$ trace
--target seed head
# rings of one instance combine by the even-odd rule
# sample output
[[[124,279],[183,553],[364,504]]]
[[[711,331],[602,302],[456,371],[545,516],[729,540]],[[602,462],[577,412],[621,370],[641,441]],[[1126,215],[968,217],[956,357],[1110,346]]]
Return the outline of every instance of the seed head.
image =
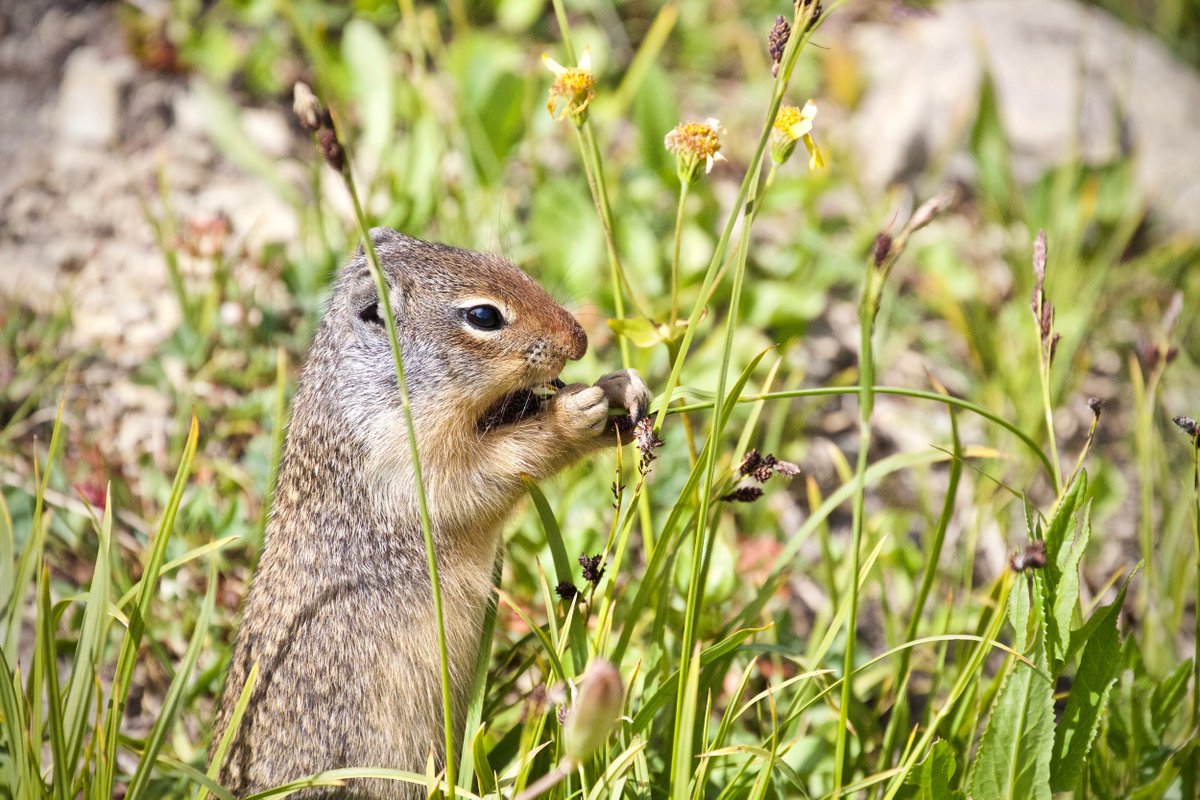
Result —
[[[1035,540],[1026,545],[1024,549],[1013,554],[1010,560],[1010,567],[1017,572],[1023,572],[1027,570],[1045,568],[1047,561],[1046,548],[1044,540]]]
[[[332,116],[328,110],[323,108],[311,88],[302,82],[297,82],[294,87],[294,98],[293,109],[302,127],[314,133],[317,142],[327,163],[339,173],[345,169],[345,154],[340,142]]]
[[[1195,419],[1185,416],[1177,416],[1172,420],[1176,425],[1196,442],[1198,447],[1200,447],[1200,424]]]
[[[776,19],[768,37],[768,52],[772,62],[772,76],[777,76],[781,61],[791,32],[791,28],[786,19],[781,15],[776,17]]]
[[[1092,413],[1097,420],[1101,415],[1103,408],[1103,401],[1094,397],[1088,399],[1087,404]]]
[[[892,236],[886,232],[880,232],[876,237],[874,242],[872,254],[873,262],[877,268],[881,267],[887,259],[891,252],[893,241]]]
[[[563,601],[570,602],[576,598],[580,593],[573,583],[567,581],[563,581],[557,584],[555,590],[558,595]]]
[[[725,501],[732,502],[751,503],[761,498],[764,493],[763,489],[757,486],[742,486],[719,498]]]
[[[583,567],[582,576],[585,580],[594,585],[598,583],[606,572],[606,568],[601,566],[603,555],[599,554],[590,557],[585,553],[579,556],[578,560],[579,564]]]
[[[636,445],[641,454],[639,468],[643,474],[648,470],[650,463],[657,458],[654,450],[663,446],[664,442],[654,431],[652,418],[647,416],[638,421],[634,429]]]

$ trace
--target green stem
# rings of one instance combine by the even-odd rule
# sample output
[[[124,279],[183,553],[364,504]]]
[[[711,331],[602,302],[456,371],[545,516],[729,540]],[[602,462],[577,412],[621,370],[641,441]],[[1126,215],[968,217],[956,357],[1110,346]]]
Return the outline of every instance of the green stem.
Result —
[[[724,261],[729,242],[736,222],[740,218],[752,184],[757,182],[763,160],[775,119],[791,77],[800,51],[816,28],[806,30],[808,16],[801,6],[794,13],[793,30],[805,33],[790,37],[781,62],[781,67],[773,85],[772,95],[758,143],[705,273],[698,299],[689,315],[677,356],[673,363],[654,423],[654,431],[660,432],[674,391],[678,385],[683,365],[690,348],[698,323],[714,285],[718,272]]]
[[[1200,609],[1200,434],[1192,437],[1191,446],[1194,473],[1193,488],[1193,534],[1196,561],[1195,588],[1195,609]],[[1193,731],[1200,726],[1200,658],[1193,658],[1193,690],[1192,725]],[[1194,621],[1194,641],[1200,642],[1200,613],[1196,613]]]
[[[855,476],[856,485],[852,508],[852,533],[850,579],[850,599],[843,669],[844,680],[842,684],[835,752],[833,795],[837,795],[844,784],[848,724],[847,720],[851,698],[852,681],[848,677],[853,673],[859,600],[858,576],[861,560],[861,550],[865,524],[864,513],[866,484],[864,477],[868,465],[874,397],[875,366],[872,339],[885,276],[884,271],[869,261],[859,312],[860,330],[859,405],[859,447]]]
[[[893,395],[933,401],[967,410],[1005,429],[1021,440],[1039,460],[1048,475],[1053,476],[1052,464],[1032,438],[1010,422],[978,405],[960,398],[922,390],[878,385],[874,387],[875,394]],[[859,386],[843,387],[825,387],[806,389],[784,390],[740,397],[737,402],[756,402],[764,400],[786,399],[859,393]],[[686,405],[677,405],[668,410],[669,415],[712,408],[712,402],[699,402]]]
[[[671,267],[671,292],[670,323],[667,334],[669,341],[674,339],[678,317],[678,296],[681,242],[682,232],[685,216],[685,207],[689,192],[690,182],[681,182],[676,220],[674,232],[672,260]]]
[[[444,622],[443,606],[435,546],[420,462],[411,406],[411,402],[388,284],[374,247],[349,164],[348,152],[346,166],[342,172],[353,206],[356,227],[373,276],[387,330],[402,407],[411,460],[430,579],[440,659],[445,749],[445,767],[447,795],[451,800],[455,798],[454,729],[448,648]]]
[[[1051,361],[1048,347],[1043,347],[1041,351],[1041,366],[1039,371],[1043,406],[1053,470],[1056,494],[1061,494],[1063,487],[1061,468],[1053,421],[1053,408],[1050,385],[1050,371]]]
[[[717,519],[709,517],[716,479],[717,443],[723,431],[722,409],[724,405],[726,387],[745,276],[751,230],[761,204],[756,174],[745,207],[745,219],[735,261],[733,282],[729,311],[727,315],[721,366],[717,378],[717,386],[707,448],[693,550],[681,653],[691,653],[696,643],[696,628],[706,585],[712,550],[712,540],[717,530]],[[677,691],[675,723],[677,730],[674,740],[679,741],[678,727],[685,718],[684,705],[687,701],[687,682],[681,680]],[[672,786],[680,779],[679,770],[685,770],[690,777],[691,767],[677,758],[672,761]],[[762,191],[764,196],[773,183],[778,165],[772,164]],[[680,666],[681,677],[690,666],[685,659]]]
[[[941,513],[931,546],[924,555],[925,563],[921,583],[912,610],[905,639],[910,642],[916,638],[922,614],[934,581],[954,507],[963,467],[963,452],[959,435],[956,415],[951,407],[950,416],[954,457],[951,461],[948,484]],[[891,762],[891,750],[902,720],[901,707],[907,711],[907,692],[911,651],[906,649],[901,654],[895,677],[895,702],[880,752],[877,770],[882,772]]]
[[[588,183],[594,204],[600,217],[605,240],[615,315],[619,318],[625,318],[624,298],[622,288],[624,274],[621,266],[612,226],[607,198],[607,192],[599,159],[599,152],[590,125],[586,123],[576,127],[576,133]],[[617,336],[621,354],[623,367],[628,368],[631,364],[628,340],[623,336]]]

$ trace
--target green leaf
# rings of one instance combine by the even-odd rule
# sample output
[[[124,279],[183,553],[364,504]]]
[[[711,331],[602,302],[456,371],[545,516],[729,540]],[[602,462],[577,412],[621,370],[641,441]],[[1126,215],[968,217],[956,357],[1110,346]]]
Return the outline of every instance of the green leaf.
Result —
[[[1096,613],[1103,618],[1092,632],[1084,648],[1079,669],[1075,676],[1064,712],[1055,733],[1052,763],[1052,789],[1058,793],[1076,789],[1082,773],[1085,761],[1099,728],[1101,714],[1106,706],[1109,693],[1120,669],[1120,640],[1116,624],[1120,606],[1114,605]]]
[[[1010,606],[1023,602],[1033,612],[1028,635],[1018,628],[1018,639],[1025,638],[1028,643],[1023,652],[1034,664],[1033,669],[1021,662],[1011,662],[1008,676],[994,705],[981,741],[971,782],[971,794],[978,798],[1022,800],[1050,800],[1050,763],[1054,739],[1053,687],[1046,671],[1045,626],[1042,616],[1044,593],[1040,576],[1032,576],[1028,584],[1029,593],[1016,586],[1010,596]],[[1016,609],[1009,616],[1020,618],[1022,613]]]
[[[1084,624],[1071,632],[1070,641],[1066,657],[1068,663],[1082,649],[1093,633],[1105,620],[1105,615],[1109,613],[1117,613],[1123,606],[1127,590],[1131,579],[1141,565],[1140,563],[1121,586],[1116,598],[1113,603],[1095,611]]]
[[[1086,494],[1088,481],[1086,471],[1081,471],[1076,479],[1059,502],[1044,533],[1048,562],[1054,564],[1058,563],[1060,551],[1068,529],[1071,525],[1075,513]]]
[[[607,324],[616,333],[628,339],[637,347],[647,349],[651,348],[667,340],[670,334],[670,325],[656,324],[645,318],[632,318],[610,319]],[[676,323],[677,335],[686,327],[686,320],[681,320]]]
[[[1182,701],[1186,694],[1188,681],[1192,671],[1193,659],[1188,659],[1176,667],[1173,673],[1156,686],[1151,697],[1151,720],[1152,728],[1159,737],[1163,736],[1170,722],[1183,705]]]
[[[952,780],[957,768],[956,758],[953,747],[943,739],[935,742],[926,758],[915,767],[905,783],[917,789],[916,794],[910,795],[918,800],[954,800],[961,797],[961,792],[952,789]]]
[[[1063,666],[1069,643],[1069,633],[1078,601],[1080,577],[1079,563],[1091,536],[1090,503],[1082,510],[1082,518],[1076,526],[1076,533],[1065,546],[1060,548],[1058,558],[1050,575],[1052,603],[1047,615],[1047,648],[1053,674],[1057,674]]]

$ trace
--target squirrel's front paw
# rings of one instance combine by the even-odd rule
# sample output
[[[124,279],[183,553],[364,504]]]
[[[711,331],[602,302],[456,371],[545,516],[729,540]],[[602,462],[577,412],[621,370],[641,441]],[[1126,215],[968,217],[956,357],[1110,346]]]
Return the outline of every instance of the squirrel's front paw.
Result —
[[[610,407],[627,409],[630,428],[645,416],[652,398],[650,390],[635,370],[629,369],[622,369],[604,375],[596,382],[596,387],[603,389]]]
[[[587,386],[583,384],[572,384],[562,388],[551,398],[548,408],[565,435],[574,438],[591,438],[603,432],[608,419],[609,397],[601,386]]]

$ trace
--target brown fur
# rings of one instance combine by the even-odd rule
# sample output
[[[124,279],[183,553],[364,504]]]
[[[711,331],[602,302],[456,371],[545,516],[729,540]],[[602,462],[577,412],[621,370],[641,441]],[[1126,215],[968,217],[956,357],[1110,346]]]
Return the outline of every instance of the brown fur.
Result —
[[[220,773],[221,783],[240,796],[334,767],[379,766],[423,772],[430,753],[441,764],[443,745],[439,657],[426,560],[402,412],[386,333],[368,313],[377,293],[361,251],[343,268],[312,348],[295,400],[262,558],[250,590],[212,737],[219,741],[254,662],[260,667],[251,700]],[[478,423],[503,396],[553,380],[567,360],[582,357],[587,341],[578,323],[522,271],[496,257],[418,241],[378,228],[371,233],[389,282],[403,353],[443,592],[457,728],[461,723],[502,524],[522,493],[522,473],[545,479],[614,437],[605,433],[609,403],[642,413],[650,397],[643,383],[630,371],[609,374],[594,386],[568,386],[526,418],[492,427]],[[421,789],[399,782],[360,779],[341,789],[308,789],[295,797],[423,798]],[[501,331],[472,332],[462,317],[462,306],[489,301],[512,318]]]

